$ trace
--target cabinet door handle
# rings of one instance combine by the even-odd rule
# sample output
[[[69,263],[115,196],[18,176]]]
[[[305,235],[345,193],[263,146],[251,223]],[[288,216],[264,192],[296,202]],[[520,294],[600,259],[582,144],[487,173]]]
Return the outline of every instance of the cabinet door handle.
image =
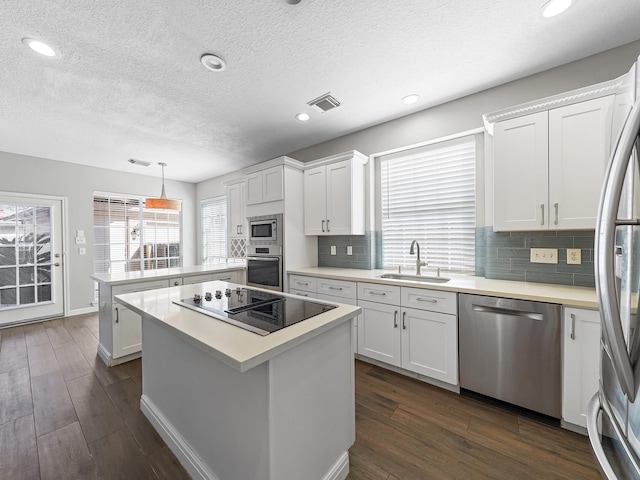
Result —
[[[575,314],[571,314],[570,316],[572,324],[571,329],[570,338],[573,340],[575,340]]]
[[[325,232],[325,220],[322,220],[322,232]]]
[[[419,297],[415,299],[417,300],[415,301],[422,302],[436,303],[439,301],[436,299],[428,299],[420,297]]]
[[[555,215],[554,225],[558,225],[558,203],[554,203]]]
[[[405,330],[406,330],[406,322],[405,320],[406,316],[406,312],[403,312],[402,317],[402,329]]]
[[[119,323],[119,310],[117,306],[116,308],[116,319],[115,323]]]
[[[544,213],[544,204],[540,204],[541,212],[541,225],[543,225],[545,224]]]
[[[397,328],[398,327],[397,318],[398,311],[396,311],[398,310],[394,311],[394,328]]]
[[[330,222],[328,218],[326,221],[327,228],[327,232],[330,232],[329,223]]]

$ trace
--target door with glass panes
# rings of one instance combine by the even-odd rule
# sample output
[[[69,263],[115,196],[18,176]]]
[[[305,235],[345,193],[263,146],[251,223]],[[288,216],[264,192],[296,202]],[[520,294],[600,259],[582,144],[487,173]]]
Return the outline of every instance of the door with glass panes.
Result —
[[[64,312],[63,292],[62,199],[42,196],[31,196],[7,193],[0,193],[0,326],[43,318],[62,316]]]

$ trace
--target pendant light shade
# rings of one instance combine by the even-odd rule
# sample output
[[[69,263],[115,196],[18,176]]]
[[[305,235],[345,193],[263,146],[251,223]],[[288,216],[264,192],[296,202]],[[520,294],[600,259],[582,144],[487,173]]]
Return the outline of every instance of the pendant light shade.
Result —
[[[181,211],[181,202],[177,200],[168,199],[165,192],[164,177],[164,168],[166,165],[166,163],[158,163],[162,168],[162,189],[160,197],[154,198],[155,197],[145,198],[145,207],[148,209],[155,209],[174,210]]]

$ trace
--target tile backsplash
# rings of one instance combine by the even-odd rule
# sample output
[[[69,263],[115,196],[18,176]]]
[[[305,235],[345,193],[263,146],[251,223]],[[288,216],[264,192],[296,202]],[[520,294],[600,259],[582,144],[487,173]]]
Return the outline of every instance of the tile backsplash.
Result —
[[[493,226],[476,227],[476,275],[492,279],[496,279],[592,287],[595,287],[594,264],[594,230],[515,232],[493,232]],[[362,235],[324,236],[318,237],[318,265],[328,267],[366,269],[382,268],[382,236],[380,231],[370,231]],[[530,263],[530,248],[558,248],[558,264]],[[581,265],[567,265],[567,248],[581,248]],[[331,255],[331,246],[336,246],[336,255]],[[347,255],[347,246],[352,246],[352,255]]]
[[[594,266],[594,230],[515,232],[493,232],[493,226],[476,228],[476,275],[488,278],[531,282],[593,287],[595,286]],[[530,263],[530,248],[558,248],[558,264]],[[581,248],[582,263],[578,265],[567,265],[567,248]]]

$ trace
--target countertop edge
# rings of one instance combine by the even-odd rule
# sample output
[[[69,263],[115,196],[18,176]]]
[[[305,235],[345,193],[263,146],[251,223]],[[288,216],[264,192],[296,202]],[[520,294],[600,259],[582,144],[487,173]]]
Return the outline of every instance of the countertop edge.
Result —
[[[192,275],[231,271],[243,271],[247,267],[243,264],[232,265],[226,264],[215,264],[213,265],[198,265],[186,267],[178,267],[156,270],[148,270],[144,272],[127,272],[130,274],[139,274],[134,275],[129,278],[118,278],[118,276],[124,276],[128,273],[106,274],[91,274],[90,278],[96,281],[109,285],[118,285],[171,278],[184,275]]]

